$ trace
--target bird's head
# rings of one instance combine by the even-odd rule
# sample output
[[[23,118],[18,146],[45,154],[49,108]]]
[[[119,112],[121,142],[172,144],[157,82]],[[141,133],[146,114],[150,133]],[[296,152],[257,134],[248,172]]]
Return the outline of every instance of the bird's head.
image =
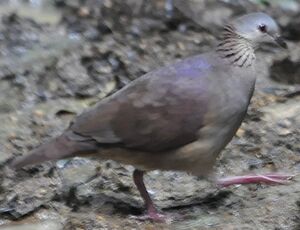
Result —
[[[280,30],[277,24],[273,18],[264,13],[259,12],[257,13],[253,13],[249,14],[239,17],[232,21],[231,25],[234,29],[236,34],[256,44],[264,42],[274,42],[283,48],[287,48],[287,45],[280,35]]]

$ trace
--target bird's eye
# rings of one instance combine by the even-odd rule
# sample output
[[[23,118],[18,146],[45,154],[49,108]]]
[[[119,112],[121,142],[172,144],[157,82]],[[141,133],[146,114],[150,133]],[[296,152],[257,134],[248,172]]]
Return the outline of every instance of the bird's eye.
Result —
[[[266,33],[267,31],[267,26],[263,24],[262,24],[258,26],[258,28],[262,33]]]

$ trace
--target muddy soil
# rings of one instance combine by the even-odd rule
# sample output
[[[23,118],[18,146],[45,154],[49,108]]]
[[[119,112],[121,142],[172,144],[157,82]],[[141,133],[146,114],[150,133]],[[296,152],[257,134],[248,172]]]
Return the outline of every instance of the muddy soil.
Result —
[[[259,185],[235,186],[221,189],[212,183],[180,172],[149,172],[146,177],[146,183],[158,207],[169,216],[173,216],[173,220],[162,224],[140,221],[133,217],[143,212],[142,201],[131,179],[133,168],[110,161],[77,158],[27,167],[21,171],[15,172],[6,167],[9,160],[28,151],[42,142],[60,133],[74,116],[148,71],[182,58],[211,50],[219,34],[219,30],[223,22],[238,14],[260,10],[266,11],[277,19],[288,41],[289,52],[268,44],[258,51],[258,79],[255,94],[244,123],[218,161],[215,171],[217,177],[242,174],[278,171],[298,175],[300,170],[300,1],[226,1],[176,0],[172,1],[156,0],[97,0],[75,1],[62,0],[44,1],[3,0],[0,4],[0,159],[0,229],[168,229],[280,229],[295,230],[300,229],[300,184],[297,176],[288,184],[279,186]]]

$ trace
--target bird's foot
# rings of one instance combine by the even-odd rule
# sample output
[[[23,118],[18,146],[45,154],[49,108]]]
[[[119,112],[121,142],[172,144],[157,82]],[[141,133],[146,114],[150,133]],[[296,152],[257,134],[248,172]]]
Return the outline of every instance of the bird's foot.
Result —
[[[228,177],[220,179],[217,182],[218,185],[222,187],[226,187],[231,185],[242,184],[264,183],[269,184],[285,184],[296,175],[278,174],[273,174],[269,173],[271,174],[255,175],[250,175],[240,176]]]

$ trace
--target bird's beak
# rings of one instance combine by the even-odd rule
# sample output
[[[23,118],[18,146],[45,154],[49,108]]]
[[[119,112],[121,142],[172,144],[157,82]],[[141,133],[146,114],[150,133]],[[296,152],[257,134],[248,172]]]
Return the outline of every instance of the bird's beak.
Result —
[[[275,42],[281,47],[285,49],[289,48],[288,47],[287,44],[284,40],[280,35],[277,35],[273,36]]]

